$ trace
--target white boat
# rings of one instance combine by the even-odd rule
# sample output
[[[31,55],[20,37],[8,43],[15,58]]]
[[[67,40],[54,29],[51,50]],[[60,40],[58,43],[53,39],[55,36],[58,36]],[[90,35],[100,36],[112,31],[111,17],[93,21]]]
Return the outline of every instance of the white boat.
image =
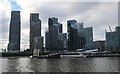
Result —
[[[85,58],[87,56],[85,55],[60,55],[61,59],[63,57],[75,58]]]
[[[78,55],[80,56],[76,56],[73,58],[86,58],[86,55]]]
[[[32,54],[31,56],[28,57],[33,58]]]

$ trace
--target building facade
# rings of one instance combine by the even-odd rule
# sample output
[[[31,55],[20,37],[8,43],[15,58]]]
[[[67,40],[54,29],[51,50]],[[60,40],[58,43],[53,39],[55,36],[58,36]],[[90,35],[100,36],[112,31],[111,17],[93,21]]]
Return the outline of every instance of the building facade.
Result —
[[[118,45],[117,40],[117,36],[116,32],[107,32],[106,35],[107,46],[107,50],[112,51],[116,51]]]
[[[63,33],[62,32],[62,24],[60,23],[58,23],[58,18],[53,17],[48,19],[48,24],[49,28],[47,29],[49,29],[47,33],[46,31],[45,38],[46,36],[45,41],[45,45],[46,49],[50,50],[51,51],[58,51],[62,49],[64,49],[65,45],[64,47],[65,40],[64,36],[66,35]]]
[[[77,21],[73,20],[69,20],[67,23],[68,38],[68,50],[74,50],[83,48],[86,49],[91,49],[93,46],[93,28],[91,27],[84,28],[83,25],[83,23],[77,23]],[[74,22],[71,22],[72,21]]]
[[[85,46],[82,48],[89,49],[93,48],[93,28],[91,27],[86,27],[88,28],[83,28],[83,34],[82,32],[84,40],[82,41],[85,41]]]
[[[60,45],[59,43],[61,49],[64,49],[62,50],[66,49],[67,45],[66,46],[67,42],[67,33],[60,33],[59,32],[58,37],[60,41]]]
[[[100,51],[106,51],[106,41],[94,41],[94,48],[99,50]]]
[[[9,40],[8,47],[8,51],[20,51],[20,35],[21,31],[20,33],[21,29],[21,25],[20,16],[20,11],[12,11],[11,14],[11,18],[9,30]]]
[[[39,13],[31,13],[30,16],[30,50],[33,51],[34,47],[33,45],[35,44],[33,43],[34,41],[34,37],[41,37],[41,20],[39,18]]]
[[[49,32],[54,31],[54,29],[52,28],[54,28],[53,24],[58,24],[58,18],[52,17],[53,18],[48,18],[48,20]]]
[[[77,39],[75,37],[78,37],[76,36],[77,35],[77,29],[72,28],[73,25],[75,25],[75,23],[77,23],[77,21],[76,20],[69,20],[67,21],[67,39],[69,40],[67,41],[67,50],[73,50],[76,49],[76,44],[75,44]],[[73,38],[74,37],[74,38]]]
[[[52,50],[55,51],[53,50],[57,51],[55,50],[59,49],[59,40],[58,42],[59,38],[58,40],[58,34],[59,30],[58,29],[59,27],[58,22],[58,18],[53,17],[48,19],[48,24],[49,28],[48,29],[48,33],[47,31],[45,35],[46,39],[45,37],[46,42],[45,40],[46,44],[45,43],[46,47],[45,45],[46,49],[52,51]]]
[[[117,26],[114,32],[106,32],[106,38],[107,46],[107,50],[112,51],[120,51],[120,26]]]
[[[60,22],[59,24],[59,33],[63,33],[62,28],[62,24]]]
[[[117,36],[118,42],[117,40],[118,44],[118,46],[117,50],[118,48],[120,52],[120,26],[117,26],[115,30],[116,30]]]
[[[43,48],[43,37],[39,36],[40,37],[34,37],[33,40],[33,49],[34,47],[33,53],[36,57],[37,54],[38,56],[40,52],[43,56],[44,49]]]

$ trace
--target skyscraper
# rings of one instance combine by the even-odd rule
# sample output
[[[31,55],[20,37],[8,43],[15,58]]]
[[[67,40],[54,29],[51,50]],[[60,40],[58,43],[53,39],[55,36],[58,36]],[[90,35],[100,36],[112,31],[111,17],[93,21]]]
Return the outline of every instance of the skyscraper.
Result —
[[[47,31],[45,37],[46,37],[45,41],[46,39],[45,43],[46,42],[45,46],[46,44],[46,48],[52,51],[54,51],[55,49],[55,51],[60,49],[61,48],[60,43],[61,43],[59,37],[58,36],[59,32],[62,32],[62,24],[61,26],[58,22],[58,18],[53,17],[48,19],[48,24],[49,28],[48,33]]]
[[[106,38],[107,46],[107,50],[114,51],[116,50],[118,45],[117,40],[117,36],[116,32],[106,32]]]
[[[57,49],[58,43],[57,44],[58,36],[58,31],[56,27],[59,25],[57,25],[58,23],[58,18],[52,17],[53,18],[48,18],[48,23],[49,29],[47,33],[46,31],[46,48],[50,50],[52,50]]]
[[[77,37],[76,35],[77,35],[76,33],[77,33],[77,30],[76,29],[74,29],[71,26],[78,22],[76,20],[69,20],[67,21],[67,33],[68,35],[67,35],[68,42],[67,42],[67,48],[68,50],[72,50],[75,49],[75,46],[76,44],[73,43],[77,43],[75,42],[76,41],[76,38],[75,37]],[[74,37],[74,38],[73,38]],[[74,44],[74,45],[73,44]]]
[[[62,33],[62,25],[63,24],[59,23],[59,33]]]
[[[89,49],[93,48],[93,27],[86,27],[88,28],[83,28],[83,34],[82,32],[83,36],[82,37],[84,38],[83,43],[85,40],[85,46],[84,44],[83,48]],[[81,44],[82,44],[82,43],[81,42]]]
[[[20,32],[21,28],[20,15],[20,11],[12,11],[11,14],[11,18],[9,30],[9,40],[8,47],[8,51],[20,51]]]
[[[106,38],[107,46],[107,50],[114,51],[120,51],[120,26],[117,26],[115,30],[116,31],[110,32],[106,32]]]
[[[74,50],[82,48],[88,49],[92,48],[93,42],[93,31],[92,27],[83,28],[83,23],[77,23],[77,21],[75,20],[70,20],[68,21],[67,22],[68,39],[68,45],[67,43],[68,47],[67,45],[69,51],[70,50]]]
[[[58,24],[58,18],[52,17],[53,18],[49,18],[48,20],[49,32],[53,30],[53,24]]]
[[[60,41],[60,45],[59,43],[61,49],[66,49],[67,37],[67,33],[60,33],[59,32],[58,37]]]
[[[41,20],[39,18],[39,13],[31,13],[30,16],[30,50],[32,51],[34,48],[33,43],[34,41],[33,42],[34,38],[35,37],[40,37],[41,35]]]
[[[120,26],[117,26],[116,29],[117,36],[118,42],[118,48],[120,51]]]

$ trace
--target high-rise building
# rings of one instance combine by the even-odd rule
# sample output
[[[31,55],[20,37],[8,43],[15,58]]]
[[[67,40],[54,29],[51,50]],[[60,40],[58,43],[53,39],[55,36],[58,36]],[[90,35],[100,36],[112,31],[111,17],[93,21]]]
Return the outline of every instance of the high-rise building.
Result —
[[[120,26],[117,26],[116,29],[117,36],[118,42],[118,49],[120,49]]]
[[[49,18],[48,20],[49,32],[53,30],[53,24],[58,24],[58,18],[52,17],[53,18]]]
[[[62,33],[62,24],[60,23],[56,24],[53,24],[53,25],[57,30],[58,33]]]
[[[67,24],[73,25],[78,22],[75,20],[69,20],[68,19]]]
[[[117,44],[117,36],[116,32],[106,32],[106,35],[107,47],[108,50],[112,51],[116,50],[118,45]]]
[[[62,25],[63,24],[59,23],[59,33],[60,33],[64,32],[62,30]]]
[[[106,38],[107,46],[107,50],[112,51],[120,51],[120,26],[117,26],[115,30],[116,31],[110,32],[106,32]]]
[[[21,26],[20,15],[20,11],[12,11],[11,14],[11,18],[9,30],[9,40],[8,47],[8,51],[20,51],[20,34]]]
[[[48,21],[49,28],[48,32],[46,32],[45,38],[46,36],[45,40],[46,44],[45,42],[46,49],[53,51],[56,50],[54,51],[61,49],[62,49],[61,45],[62,47],[61,42],[59,35],[59,33],[62,33],[62,24],[60,23],[58,23],[58,18],[52,17],[53,18],[49,18]]]
[[[58,24],[58,18],[53,17],[48,19],[48,23],[49,29],[47,33],[46,31],[46,40],[45,38],[46,42],[46,49],[51,50],[56,50],[58,47],[58,28],[57,30]]]
[[[93,42],[93,31],[92,27],[83,28],[83,23],[77,23],[77,21],[73,20],[75,21],[71,20],[70,20],[66,22],[68,23],[67,24],[68,28],[67,26],[68,36],[68,47],[67,45],[69,51],[70,50],[74,50],[82,48],[88,49],[92,48]],[[70,21],[74,21],[72,22]]]
[[[36,49],[42,49],[43,45],[43,37],[39,36],[40,37],[34,37],[33,40],[33,48]]]
[[[49,34],[48,36],[49,32],[46,32],[45,35],[45,46],[47,50],[48,48],[50,43],[49,42]]]
[[[39,18],[39,13],[31,13],[30,16],[30,50],[32,51],[34,48],[33,43],[34,37],[40,37],[41,35],[41,20]]]
[[[76,34],[77,33],[77,29],[72,28],[73,25],[78,22],[76,20],[69,20],[67,21],[67,39],[68,39],[68,42],[67,42],[67,48],[68,50],[74,50],[74,49],[77,49],[75,48],[76,46],[75,46],[76,44],[73,44],[76,43],[76,38],[75,37],[77,37],[76,35],[78,34]],[[73,38],[74,37],[74,38]]]
[[[93,28],[91,27],[86,27],[88,28],[83,28],[83,34],[82,32],[85,43],[85,46],[83,48],[89,49],[93,48]]]
[[[37,37],[34,37],[33,40],[33,46],[34,50],[33,51],[33,55],[40,55],[38,53],[39,51],[42,55],[44,51],[43,46],[43,37],[41,36]]]
[[[66,46],[67,42],[67,33],[60,33],[59,32],[58,37],[60,41],[60,45],[59,43],[61,49],[66,49],[67,45]]]

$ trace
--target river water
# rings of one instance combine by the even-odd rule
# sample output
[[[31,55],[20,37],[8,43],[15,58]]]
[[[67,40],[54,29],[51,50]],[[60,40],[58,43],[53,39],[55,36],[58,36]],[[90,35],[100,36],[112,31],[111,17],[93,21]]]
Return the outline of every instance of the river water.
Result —
[[[10,57],[8,58],[0,58],[0,63],[1,63],[0,67],[2,68],[0,71],[5,72],[118,72],[118,66],[119,68],[118,59],[117,57],[100,57],[84,58],[68,58],[52,59],[39,59],[35,58],[23,57]]]

